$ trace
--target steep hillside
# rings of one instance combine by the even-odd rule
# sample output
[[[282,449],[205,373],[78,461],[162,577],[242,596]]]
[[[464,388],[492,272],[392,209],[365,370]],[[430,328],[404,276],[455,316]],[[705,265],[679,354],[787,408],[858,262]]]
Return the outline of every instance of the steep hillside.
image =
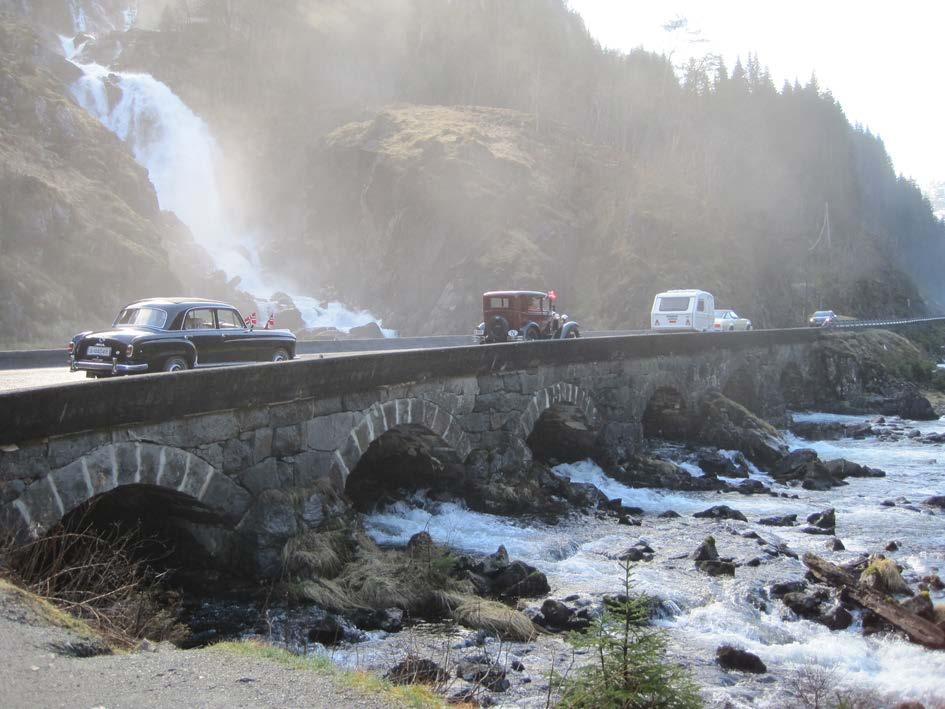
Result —
[[[110,323],[120,305],[134,298],[182,290],[168,259],[173,244],[189,240],[172,214],[162,214],[146,174],[116,138],[72,101],[66,85],[77,76],[75,68],[45,48],[32,31],[8,18],[0,20],[0,279],[5,306],[0,311],[0,348],[26,344],[60,344],[68,332]]]

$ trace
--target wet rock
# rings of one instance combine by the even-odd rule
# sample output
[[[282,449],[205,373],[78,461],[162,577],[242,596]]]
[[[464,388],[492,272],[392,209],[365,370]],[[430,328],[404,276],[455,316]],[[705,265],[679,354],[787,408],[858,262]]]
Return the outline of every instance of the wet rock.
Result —
[[[413,558],[429,557],[437,550],[430,534],[424,530],[411,536],[406,547],[406,553]]]
[[[767,672],[767,668],[763,661],[756,655],[747,651],[739,649],[729,645],[723,645],[718,648],[716,652],[716,659],[718,663],[723,669],[730,670],[734,670],[751,673],[762,674]]]
[[[446,682],[449,678],[449,673],[433,661],[408,654],[408,657],[401,661],[387,672],[384,677],[393,684],[427,684],[436,685]]]
[[[841,458],[828,461],[824,464],[829,472],[830,476],[836,480],[842,480],[849,477],[858,478],[881,477],[885,477],[886,473],[882,470],[858,464]]]
[[[768,517],[759,519],[759,524],[767,526],[789,527],[797,524],[797,514],[790,514],[788,515],[784,515]]]
[[[894,541],[891,541],[884,546],[885,551],[891,552],[898,551],[900,547],[898,543]]]
[[[535,568],[521,561],[512,562],[492,579],[492,585],[493,593],[502,597],[511,598],[531,597],[544,595],[548,593],[550,589],[546,576]]]
[[[831,549],[834,551],[841,551],[845,550],[845,546],[840,539],[835,537],[830,544]]]
[[[945,510],[945,495],[936,495],[926,499],[923,504],[930,506],[937,507]]]
[[[701,450],[696,453],[695,460],[696,464],[705,472],[713,475],[737,478],[746,478],[750,475],[748,463],[743,454],[739,453],[732,457],[728,457],[717,450]]]
[[[575,612],[575,611],[562,602],[555,599],[548,599],[542,604],[541,611],[542,615],[548,625],[558,628],[566,628]]]
[[[693,554],[692,558],[696,561],[712,561],[720,559],[716,547],[715,538],[710,536],[705,538],[703,542],[697,548]]]
[[[763,559],[760,557],[754,557],[744,564],[747,566],[752,567],[758,567],[763,563]]]
[[[808,526],[801,528],[800,531],[809,534],[817,534],[832,535],[835,533],[836,517],[835,511],[832,507],[822,512],[810,514],[807,518]]]
[[[819,616],[816,620],[832,630],[842,630],[847,628],[853,623],[853,617],[846,609],[839,605],[837,605]]]
[[[321,609],[313,609],[312,618],[307,634],[309,641],[328,646],[334,645],[344,640],[351,641],[358,641],[362,637],[358,632],[348,626],[337,616]]]
[[[622,552],[617,558],[622,561],[629,561],[634,562],[645,561],[647,562],[653,559],[654,552],[648,545],[643,542],[637,542],[635,545]]]
[[[627,515],[621,515],[618,519],[618,524],[629,526],[642,526],[642,521],[638,518]]]
[[[608,474],[623,483],[633,487],[657,488],[688,491],[705,491],[727,489],[727,484],[710,474],[699,477],[692,476],[688,471],[671,461],[637,455],[626,459],[621,465],[612,467],[607,470]]]
[[[928,593],[920,593],[904,601],[900,605],[902,608],[923,618],[930,621],[935,622],[935,613],[933,604]]]
[[[928,399],[912,389],[903,394],[894,404],[893,413],[904,419],[913,420],[935,420],[939,418]]]
[[[770,591],[770,595],[774,598],[780,598],[789,593],[796,593],[805,591],[808,585],[806,581],[800,580],[796,580],[794,581],[779,582],[772,585]]]
[[[787,454],[771,468],[771,474],[774,479],[783,484],[798,480],[805,489],[822,490],[830,490],[836,483],[829,471],[813,449],[798,449]]]
[[[884,507],[895,507],[896,503],[892,500],[886,499],[888,500],[884,500],[879,504]]]
[[[726,505],[717,505],[701,512],[695,513],[693,516],[697,518],[704,518],[720,520],[723,519],[733,519],[747,522],[747,519],[743,513]]]
[[[493,692],[504,692],[509,689],[510,683],[506,678],[506,671],[497,663],[493,661],[486,655],[479,655],[466,658],[458,663],[456,677],[480,685]]]
[[[693,555],[694,562],[697,569],[711,576],[727,575],[735,577],[735,564],[729,560],[720,559],[715,544],[714,538],[710,536],[705,539],[696,550]]]
[[[682,516],[673,510],[666,510],[658,515],[659,518],[678,518]]]
[[[770,489],[759,480],[755,479],[746,479],[733,488],[735,491],[741,494],[747,495],[754,494],[769,493]]]
[[[359,628],[366,630],[381,630],[391,633],[400,631],[403,627],[404,611],[398,608],[390,608],[381,610],[361,609],[348,614],[350,621]]]
[[[940,577],[936,574],[932,574],[923,578],[923,582],[927,584],[931,590],[938,591],[945,590],[945,584]]]
[[[791,592],[784,594],[781,601],[796,614],[800,617],[812,620],[818,620],[822,613],[821,605],[828,596],[825,592],[819,590],[815,591]]]
[[[787,448],[781,435],[775,428],[740,405],[715,390],[704,395],[700,403],[699,418],[702,424],[696,436],[699,441],[718,448],[730,450],[738,450],[753,462],[763,468],[770,466],[783,456]]]
[[[859,583],[862,585],[884,594],[901,594],[912,595],[912,591],[905,583],[895,562],[880,555],[870,557],[868,565],[859,578]]]

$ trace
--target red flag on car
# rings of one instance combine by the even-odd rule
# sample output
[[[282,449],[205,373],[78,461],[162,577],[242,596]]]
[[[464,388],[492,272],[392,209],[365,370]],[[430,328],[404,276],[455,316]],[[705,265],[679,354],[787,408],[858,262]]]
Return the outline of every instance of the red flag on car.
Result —
[[[257,316],[255,311],[254,311],[244,318],[244,322],[247,327],[255,327],[257,323]]]
[[[556,300],[557,296],[556,292],[554,290],[550,290],[547,294],[549,299],[552,301]]]
[[[264,329],[270,329],[274,327],[274,313],[270,313],[268,318]]]

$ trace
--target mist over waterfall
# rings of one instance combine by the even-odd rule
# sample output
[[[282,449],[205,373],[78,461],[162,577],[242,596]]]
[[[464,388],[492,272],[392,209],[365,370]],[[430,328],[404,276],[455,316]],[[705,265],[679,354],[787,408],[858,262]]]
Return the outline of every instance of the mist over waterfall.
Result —
[[[269,298],[277,291],[289,294],[307,328],[328,327],[345,330],[377,319],[370,312],[353,310],[338,302],[322,303],[316,298],[300,292],[289,279],[265,271],[260,259],[256,235],[234,227],[227,214],[216,173],[220,150],[205,121],[197,115],[165,84],[146,73],[116,72],[98,63],[83,63],[75,57],[83,48],[65,36],[61,40],[64,53],[84,74],[70,87],[78,103],[129,146],[137,162],[146,168],[156,191],[161,209],[173,212],[191,231],[196,241],[208,254],[214,264],[230,278],[239,277],[239,288],[253,295],[262,321],[276,308]],[[81,5],[71,4],[77,32],[85,31],[87,14]],[[128,10],[123,14],[129,26],[134,20],[134,10]],[[385,335],[394,335],[393,331],[384,330]]]

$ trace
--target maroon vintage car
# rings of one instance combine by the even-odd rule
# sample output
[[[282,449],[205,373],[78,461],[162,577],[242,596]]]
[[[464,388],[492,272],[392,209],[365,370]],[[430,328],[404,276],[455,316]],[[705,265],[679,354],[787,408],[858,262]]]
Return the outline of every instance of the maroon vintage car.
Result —
[[[548,339],[568,339],[580,337],[579,324],[575,321],[569,320],[567,315],[559,314],[555,308],[556,295],[554,291],[543,292],[537,291],[491,291],[483,294],[483,321],[474,332],[480,343],[501,343],[513,341]]]

